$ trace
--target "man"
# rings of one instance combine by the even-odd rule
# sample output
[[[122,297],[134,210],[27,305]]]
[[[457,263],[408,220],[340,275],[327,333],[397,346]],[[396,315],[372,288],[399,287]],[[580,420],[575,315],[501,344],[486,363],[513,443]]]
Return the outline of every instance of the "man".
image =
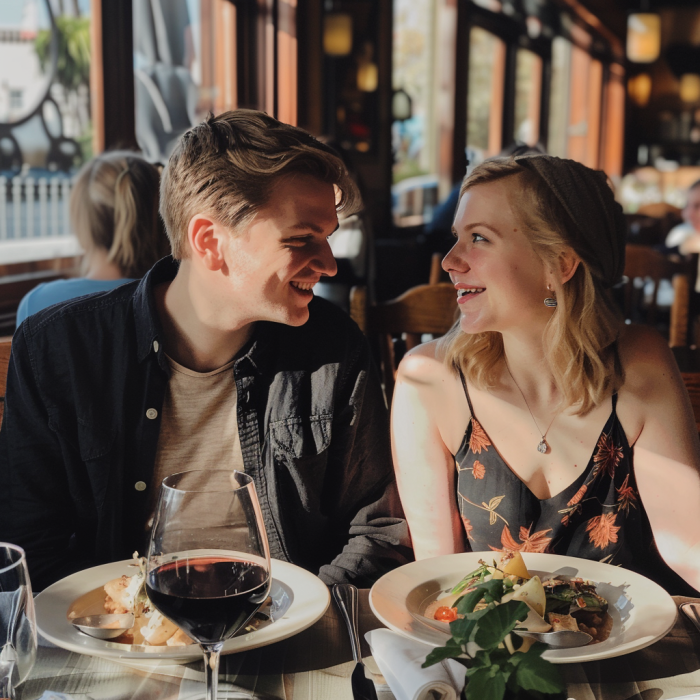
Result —
[[[407,532],[393,482],[386,410],[364,337],[346,315],[312,293],[313,284],[337,271],[327,240],[338,225],[336,211],[352,210],[358,202],[357,190],[333,152],[299,129],[281,123],[260,112],[241,110],[211,117],[184,135],[162,175],[160,208],[175,258],[161,260],[140,282],[51,307],[25,320],[14,336],[0,444],[0,539],[15,542],[26,548],[31,575],[38,590],[74,570],[127,557],[142,545],[161,479],[169,474],[191,469],[240,468],[254,477],[273,556],[317,572],[326,583],[350,580],[364,586],[409,557]]]

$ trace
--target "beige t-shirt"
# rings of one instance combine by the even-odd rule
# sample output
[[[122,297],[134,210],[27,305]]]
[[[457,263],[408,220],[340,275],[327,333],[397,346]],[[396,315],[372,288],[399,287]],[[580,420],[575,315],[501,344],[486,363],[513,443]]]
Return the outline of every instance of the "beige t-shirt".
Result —
[[[153,475],[153,490],[151,494],[149,512],[153,513],[162,479],[172,474],[192,470],[220,469],[244,471],[244,467],[237,422],[237,391],[232,368],[235,360],[211,372],[200,373],[182,366],[166,355],[167,360],[172,370],[165,394],[161,415],[161,424]]]

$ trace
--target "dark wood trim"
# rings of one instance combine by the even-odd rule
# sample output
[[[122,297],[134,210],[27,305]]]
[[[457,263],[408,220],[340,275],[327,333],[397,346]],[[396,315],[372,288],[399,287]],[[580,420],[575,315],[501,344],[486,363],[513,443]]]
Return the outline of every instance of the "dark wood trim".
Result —
[[[101,26],[98,30],[101,36],[102,84],[102,97],[104,133],[104,148],[108,149],[117,147],[136,148],[133,53],[132,0],[101,0]]]
[[[516,83],[517,53],[519,46],[511,42],[506,44],[506,60],[504,82],[501,149],[505,149],[515,141],[515,117]]]
[[[551,93],[552,71],[551,44],[550,45],[550,50],[547,56],[543,58],[542,67],[541,93],[540,100],[540,112],[539,141],[543,146],[547,147],[549,132],[550,102]]]
[[[469,65],[470,33],[471,25],[469,19],[469,12],[468,3],[461,2],[457,3],[457,24],[455,54],[455,73],[453,150],[452,155],[452,182],[459,182],[464,178],[466,167],[467,125],[468,113]]]

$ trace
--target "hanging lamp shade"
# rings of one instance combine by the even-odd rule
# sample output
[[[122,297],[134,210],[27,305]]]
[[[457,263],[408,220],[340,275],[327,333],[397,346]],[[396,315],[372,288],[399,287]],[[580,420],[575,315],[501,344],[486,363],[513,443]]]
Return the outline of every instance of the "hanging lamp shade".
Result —
[[[358,89],[364,92],[373,92],[377,89],[378,83],[378,68],[377,64],[371,61],[360,63],[357,73],[357,85]]]
[[[651,77],[646,73],[642,73],[632,77],[628,81],[628,93],[631,99],[637,106],[642,107],[646,106],[648,104],[651,92],[652,84]]]
[[[352,21],[351,15],[343,13],[331,13],[324,16],[323,40],[324,51],[327,55],[334,56],[345,56],[350,54],[352,50],[352,40],[353,36]]]
[[[659,57],[661,44],[661,25],[660,16],[655,13],[633,13],[628,16],[627,29],[627,57],[631,62],[640,63],[652,63]]]
[[[687,73],[681,76],[679,93],[682,100],[687,103],[694,103],[700,101],[700,75],[692,73]]]

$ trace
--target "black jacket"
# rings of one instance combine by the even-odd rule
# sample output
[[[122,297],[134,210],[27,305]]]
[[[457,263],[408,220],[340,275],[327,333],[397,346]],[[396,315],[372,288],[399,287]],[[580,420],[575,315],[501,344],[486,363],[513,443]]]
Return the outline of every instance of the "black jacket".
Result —
[[[153,286],[174,278],[177,266],[170,258],[160,261],[142,281],[53,306],[28,318],[15,333],[8,375],[4,420],[0,433],[0,539],[24,546],[34,586],[39,590],[71,572],[98,564],[131,557],[133,550],[143,549],[146,509],[151,489],[160,486],[151,482],[159,434],[160,416],[170,371],[162,347],[162,333],[153,298]],[[389,447],[387,411],[365,338],[344,312],[316,297],[310,304],[310,320],[300,328],[259,321],[253,338],[233,366],[238,395],[238,426],[246,473],[253,475],[266,525],[272,557],[292,562],[318,574],[327,583],[351,580],[364,587],[384,572],[407,561],[411,547],[396,490]]]

